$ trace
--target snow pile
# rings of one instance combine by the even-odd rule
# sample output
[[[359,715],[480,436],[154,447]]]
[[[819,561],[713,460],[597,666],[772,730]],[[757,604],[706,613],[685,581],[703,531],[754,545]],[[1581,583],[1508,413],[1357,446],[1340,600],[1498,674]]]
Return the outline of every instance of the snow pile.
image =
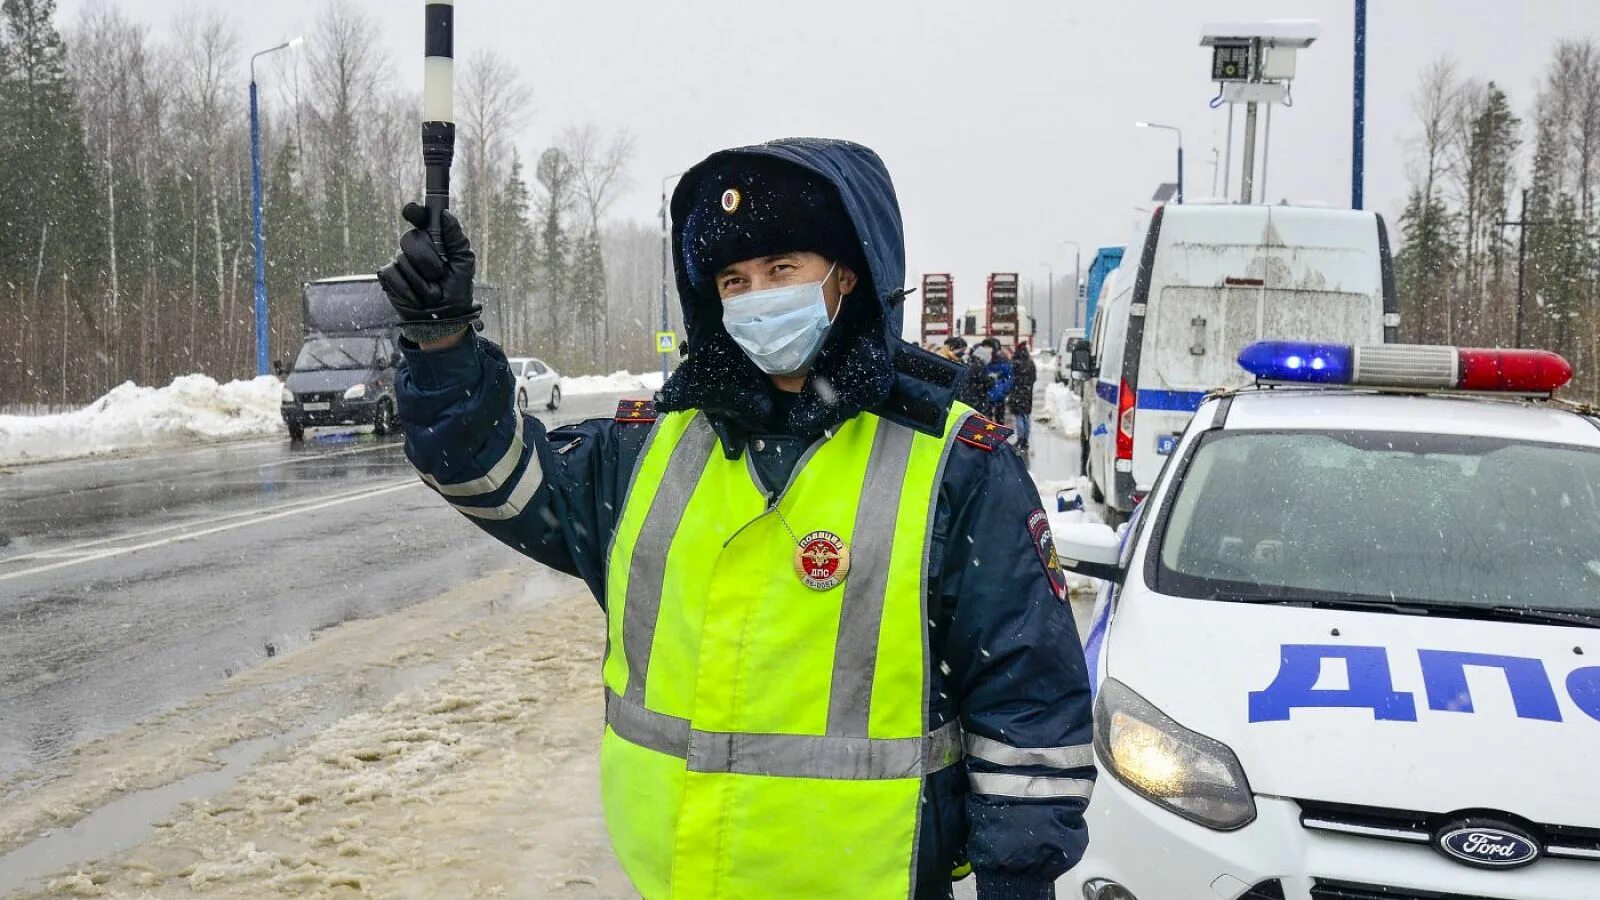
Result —
[[[636,374],[620,371],[610,375],[565,377],[561,381],[562,393],[567,396],[587,394],[652,394],[662,386],[663,378],[659,372]]]
[[[255,765],[231,789],[189,804],[158,825],[148,840],[117,858],[99,860],[49,882],[54,893],[118,897],[205,897],[250,900],[265,897],[531,897],[578,900],[635,897],[609,846],[598,801],[598,757],[603,699],[599,668],[604,638],[588,594],[570,594],[518,612],[502,603],[493,614],[463,618],[466,609],[481,610],[478,591],[461,591],[459,603],[433,610],[434,633],[390,665],[407,666],[454,661],[453,669],[434,683],[404,691],[380,706],[351,713]],[[385,649],[394,626],[347,624],[330,632],[333,649],[317,644],[264,668],[287,668],[301,658],[331,660]],[[387,666],[368,658],[355,677]]]
[[[1073,388],[1056,382],[1052,380],[1045,385],[1044,405],[1050,425],[1060,433],[1075,439],[1080,437],[1082,412],[1080,398]]]
[[[281,381],[271,376],[221,384],[206,375],[182,375],[164,388],[143,387],[127,381],[87,406],[71,412],[42,416],[0,415],[0,464],[71,458],[191,443],[280,433],[284,428],[280,412]]]

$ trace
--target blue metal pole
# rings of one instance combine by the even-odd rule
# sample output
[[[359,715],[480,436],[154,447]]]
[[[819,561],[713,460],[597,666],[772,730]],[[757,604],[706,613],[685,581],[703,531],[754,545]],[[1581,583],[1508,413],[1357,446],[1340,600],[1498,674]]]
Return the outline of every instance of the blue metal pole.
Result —
[[[250,112],[253,212],[254,272],[254,301],[257,375],[266,375],[270,372],[267,314],[267,297],[265,277],[264,235],[263,218],[263,196],[260,157],[260,136],[257,85],[253,78],[250,84]]]
[[[1355,0],[1353,100],[1352,195],[1352,209],[1363,209],[1364,199],[1364,138],[1365,126],[1364,113],[1366,70],[1366,42],[1367,0]]]

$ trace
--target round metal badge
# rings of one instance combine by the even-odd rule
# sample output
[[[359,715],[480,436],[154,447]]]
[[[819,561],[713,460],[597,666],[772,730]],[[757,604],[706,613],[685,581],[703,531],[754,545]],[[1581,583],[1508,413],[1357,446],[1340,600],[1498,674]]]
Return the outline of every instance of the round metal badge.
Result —
[[[822,529],[808,534],[799,541],[795,552],[794,565],[796,573],[807,587],[819,591],[826,591],[835,588],[847,578],[850,568],[850,551],[845,542],[836,534]]]
[[[742,194],[737,188],[729,188],[722,194],[721,201],[721,206],[725,213],[731,215],[737,211],[741,205],[742,201]]]

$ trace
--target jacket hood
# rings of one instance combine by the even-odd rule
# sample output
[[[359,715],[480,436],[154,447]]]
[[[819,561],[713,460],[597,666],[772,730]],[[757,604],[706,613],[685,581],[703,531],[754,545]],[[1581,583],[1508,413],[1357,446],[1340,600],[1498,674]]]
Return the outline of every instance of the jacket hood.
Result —
[[[671,200],[673,260],[687,335],[688,356],[658,394],[658,408],[663,410],[698,409],[748,432],[774,428],[801,435],[819,434],[868,409],[915,407],[925,419],[950,402],[926,385],[913,388],[910,400],[892,397],[904,378],[927,380],[931,366],[934,385],[960,376],[940,369],[941,360],[902,340],[905,263],[902,219],[895,191],[884,163],[871,149],[848,141],[814,138],[792,138],[717,152],[684,173]],[[867,271],[857,273],[860,284],[844,303],[787,422],[775,422],[771,383],[723,329],[719,297],[701,295],[686,272],[683,262],[683,226],[700,181],[708,171],[742,157],[781,161],[813,173],[835,189],[852,225]],[[901,359],[905,354],[920,354],[935,361]],[[936,417],[942,430],[942,411]]]

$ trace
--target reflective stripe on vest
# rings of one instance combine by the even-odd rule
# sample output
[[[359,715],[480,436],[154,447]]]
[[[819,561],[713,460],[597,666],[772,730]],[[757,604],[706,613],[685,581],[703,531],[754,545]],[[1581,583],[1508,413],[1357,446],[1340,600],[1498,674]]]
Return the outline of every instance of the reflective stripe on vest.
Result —
[[[703,414],[669,413],[656,420],[627,492],[607,560],[608,642],[604,671],[608,725],[602,748],[602,795],[617,858],[647,900],[763,896],[906,897],[912,888],[923,777],[957,763],[964,751],[955,722],[928,731],[927,561],[939,482],[966,407],[950,415],[943,438],[931,437],[864,413],[808,448],[783,492],[771,502],[746,459],[728,459]],[[814,531],[831,531],[850,548],[850,570],[843,583],[822,592],[805,585],[794,567],[799,538]]]
[[[883,739],[781,734],[743,734],[692,730],[688,720],[655,712],[606,691],[606,722],[620,738],[640,746],[684,760],[689,771],[708,773],[722,772],[784,777],[830,779],[885,779],[921,777],[951,766],[962,758],[959,723],[951,721],[924,738]]]

